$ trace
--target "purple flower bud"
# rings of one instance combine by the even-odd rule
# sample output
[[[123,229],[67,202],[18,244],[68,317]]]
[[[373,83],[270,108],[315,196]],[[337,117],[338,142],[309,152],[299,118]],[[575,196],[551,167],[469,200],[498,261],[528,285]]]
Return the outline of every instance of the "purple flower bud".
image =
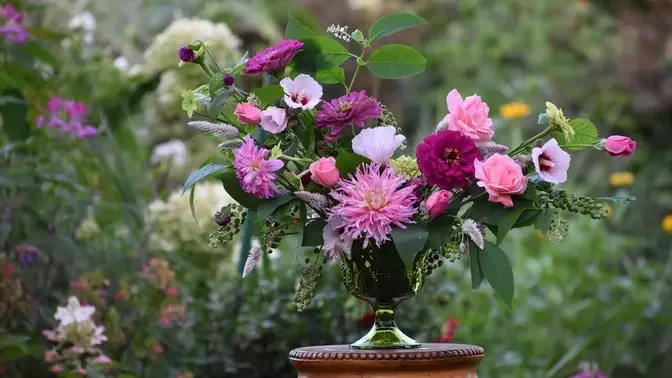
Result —
[[[224,84],[229,87],[233,85],[234,83],[234,78],[230,75],[226,75],[224,78]]]
[[[214,219],[216,224],[221,227],[224,227],[230,224],[231,220],[231,216],[220,213],[222,212],[217,212],[215,215]]]
[[[35,263],[39,256],[39,250],[36,246],[28,244],[17,245],[16,250],[18,253],[19,260],[23,266],[29,266]]]
[[[193,62],[197,59],[195,51],[190,48],[186,46],[181,46],[178,54],[181,61],[189,63],[189,62]]]

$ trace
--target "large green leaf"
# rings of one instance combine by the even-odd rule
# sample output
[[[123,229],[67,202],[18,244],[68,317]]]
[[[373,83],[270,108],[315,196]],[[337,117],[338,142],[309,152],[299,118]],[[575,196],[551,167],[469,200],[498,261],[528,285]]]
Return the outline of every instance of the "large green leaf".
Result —
[[[221,90],[211,98],[209,104],[208,102],[207,111],[208,115],[212,120],[216,120],[223,108],[225,103],[233,92],[229,89],[225,90]]]
[[[284,92],[283,88],[279,85],[271,85],[269,86],[261,87],[256,89],[252,91],[262,102],[270,104],[274,103],[278,99],[282,98],[284,96]]]
[[[185,192],[195,185],[198,182],[216,173],[221,172],[227,169],[228,165],[218,164],[210,162],[203,166],[198,170],[190,175],[185,182],[183,192]]]
[[[598,131],[595,125],[587,119],[579,118],[577,119],[573,119],[570,123],[575,133],[575,134],[571,141],[567,141],[563,134],[559,132],[554,132],[553,135],[560,146],[578,144],[595,144],[598,140]],[[566,147],[567,150],[580,150],[587,147]]]
[[[260,199],[245,192],[242,188],[239,181],[236,176],[235,171],[231,169],[227,169],[217,177],[222,181],[224,188],[228,194],[242,206],[248,209],[255,210],[260,201]]]
[[[295,198],[292,194],[288,192],[276,197],[269,199],[260,201],[256,209],[257,217],[259,220],[263,220],[268,217],[279,207],[285,204]]]
[[[223,88],[224,86],[224,73],[220,72],[218,72],[213,75],[210,80],[208,88],[209,90],[209,94],[212,96],[216,94],[218,90]]]
[[[327,223],[325,220],[320,218],[311,221],[306,224],[303,230],[303,234],[302,241],[301,245],[308,247],[319,246],[324,243],[323,238],[323,230]]]
[[[2,127],[0,130],[5,133],[10,141],[20,141],[25,139],[30,136],[30,127],[27,121],[28,106],[21,92],[16,89],[9,89],[0,93],[0,114]]]
[[[456,219],[452,216],[457,211],[449,208],[446,213],[432,220],[428,225],[428,232],[429,232],[427,240],[426,247],[432,249],[439,249],[443,245],[450,233],[455,220]]]
[[[497,244],[501,244],[504,238],[525,210],[524,208],[512,208],[504,213],[504,214],[500,219],[497,225]]]
[[[306,73],[313,73],[321,70],[328,69],[339,66],[353,55],[341,44],[335,40],[327,37],[317,36],[302,39],[304,45],[301,51],[294,59],[295,68],[299,71]]]
[[[423,227],[417,224],[410,224],[404,229],[393,227],[391,234],[396,250],[404,262],[407,268],[411,267],[416,253],[424,249],[429,233],[426,227]]]
[[[483,275],[482,269],[480,264],[479,257],[480,249],[474,245],[471,241],[469,241],[470,245],[469,251],[470,267],[471,275],[472,289],[478,289],[482,283]]]
[[[339,67],[334,67],[334,68],[317,71],[315,75],[315,80],[320,83],[325,84],[345,84],[345,77],[343,68]]]
[[[535,223],[535,228],[545,234],[548,232],[551,222],[553,218],[554,212],[552,209],[546,209],[536,218]]]
[[[479,262],[484,275],[495,292],[510,309],[514,293],[514,278],[512,269],[507,256],[498,246],[491,242],[486,241],[484,249],[479,251]]]
[[[399,12],[397,13],[390,13],[378,19],[369,29],[369,40],[371,41],[388,36],[408,28],[427,23],[427,21],[416,15],[408,13]]]
[[[354,173],[357,168],[362,164],[369,163],[370,161],[369,159],[360,155],[341,150],[338,155],[336,159],[336,166],[339,171],[341,177],[345,178],[349,174]]]
[[[288,14],[288,22],[285,31],[285,38],[298,40],[314,36],[317,34],[308,27],[304,25],[297,19],[291,14]]]
[[[369,70],[376,76],[383,79],[398,79],[419,74],[424,71],[427,62],[424,56],[417,50],[409,46],[401,44],[392,44],[381,47],[372,53],[367,63]]]

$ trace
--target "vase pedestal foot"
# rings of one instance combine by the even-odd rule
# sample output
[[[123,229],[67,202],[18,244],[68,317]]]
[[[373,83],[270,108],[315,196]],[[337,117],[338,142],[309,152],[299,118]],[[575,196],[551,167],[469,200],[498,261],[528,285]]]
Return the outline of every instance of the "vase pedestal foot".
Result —
[[[429,343],[413,349],[385,349],[365,350],[352,348],[348,345],[337,345],[302,347],[292,350],[289,355],[290,362],[298,370],[298,378],[442,378],[477,378],[476,369],[478,363],[484,356],[484,349],[478,346],[459,344],[433,344]]]

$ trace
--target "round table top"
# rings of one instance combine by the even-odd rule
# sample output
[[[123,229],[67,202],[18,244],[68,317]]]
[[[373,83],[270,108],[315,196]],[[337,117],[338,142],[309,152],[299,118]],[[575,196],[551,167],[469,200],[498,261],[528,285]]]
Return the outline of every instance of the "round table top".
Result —
[[[369,360],[381,362],[388,361],[392,361],[397,362],[401,360],[411,361],[432,360],[439,360],[443,361],[470,358],[482,358],[484,354],[484,349],[478,346],[462,344],[450,344],[426,343],[417,348],[407,349],[381,349],[371,350],[355,349],[347,345],[308,346],[295,349],[290,352],[289,357],[291,361],[328,361],[349,360],[360,361]]]

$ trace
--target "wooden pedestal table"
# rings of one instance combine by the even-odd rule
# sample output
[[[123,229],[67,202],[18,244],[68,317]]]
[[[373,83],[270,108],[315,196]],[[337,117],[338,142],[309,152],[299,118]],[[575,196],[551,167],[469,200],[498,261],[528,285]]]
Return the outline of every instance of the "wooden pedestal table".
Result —
[[[422,344],[420,348],[410,349],[395,349],[365,350],[353,349],[346,345],[315,346],[298,348],[291,351],[289,355],[290,361],[298,371],[298,378],[455,378],[477,378],[476,369],[477,364],[484,356],[483,348],[471,345],[455,344]]]

